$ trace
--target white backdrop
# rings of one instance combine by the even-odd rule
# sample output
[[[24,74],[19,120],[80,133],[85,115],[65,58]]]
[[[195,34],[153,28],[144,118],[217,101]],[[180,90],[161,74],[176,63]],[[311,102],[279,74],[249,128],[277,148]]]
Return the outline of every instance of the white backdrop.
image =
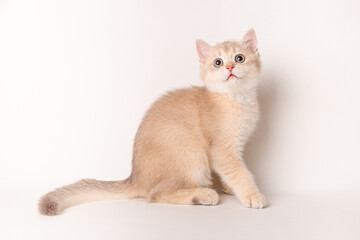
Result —
[[[56,187],[86,177],[105,179],[122,179],[130,174],[133,139],[143,114],[153,101],[167,90],[201,84],[194,39],[201,38],[212,44],[229,39],[240,39],[249,28],[254,27],[257,33],[263,67],[261,92],[265,113],[264,124],[247,155],[247,162],[265,192],[294,192],[301,193],[357,191],[360,187],[359,167],[360,147],[359,69],[360,37],[360,1],[220,1],[95,1],[14,0],[0,2],[0,181],[2,185]]]
[[[335,0],[268,1],[262,0],[188,1],[49,0],[0,0],[0,213],[0,239],[157,239],[235,239],[337,239],[360,240],[359,220],[360,158],[360,66],[360,0]],[[220,205],[215,207],[181,206],[150,204],[134,201],[89,204],[70,209],[56,218],[43,217],[36,212],[36,204],[39,197],[47,191],[83,178],[94,178],[106,180],[123,179],[130,175],[133,140],[141,118],[151,103],[167,90],[201,84],[194,41],[199,38],[214,44],[225,40],[240,39],[247,30],[252,27],[256,30],[263,63],[260,93],[264,119],[246,152],[246,160],[260,187],[269,199],[270,207],[257,211],[245,208],[233,197],[221,196]]]
[[[359,196],[360,182],[360,126],[360,70],[359,66],[360,46],[360,2],[356,0],[338,1],[321,0],[289,1],[230,0],[226,1],[150,1],[26,0],[1,0],[0,5],[0,186],[6,188],[36,188],[51,189],[86,177],[107,180],[127,178],[131,170],[132,146],[135,133],[143,115],[152,102],[167,90],[201,84],[194,39],[201,38],[212,44],[226,40],[241,39],[247,30],[253,27],[257,33],[263,65],[261,94],[264,116],[261,126],[246,154],[248,166],[254,174],[261,189],[266,193],[285,193],[311,195],[350,193]]]

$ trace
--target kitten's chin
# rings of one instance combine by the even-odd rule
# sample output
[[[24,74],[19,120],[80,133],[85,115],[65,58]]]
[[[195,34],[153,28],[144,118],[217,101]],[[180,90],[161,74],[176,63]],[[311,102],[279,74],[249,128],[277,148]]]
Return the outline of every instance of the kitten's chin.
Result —
[[[249,78],[239,78],[235,76],[233,77],[230,76],[227,80],[219,82],[220,81],[214,82],[207,82],[206,81],[205,86],[208,90],[212,92],[223,93],[231,95],[236,95],[248,92],[252,92],[256,89],[258,81],[257,79]]]

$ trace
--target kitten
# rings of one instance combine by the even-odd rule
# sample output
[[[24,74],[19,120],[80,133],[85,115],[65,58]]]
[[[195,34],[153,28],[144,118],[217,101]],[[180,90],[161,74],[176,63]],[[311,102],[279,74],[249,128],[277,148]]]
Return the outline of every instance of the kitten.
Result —
[[[257,99],[256,89],[261,66],[254,29],[250,29],[246,34],[241,42],[229,41],[212,46],[201,40],[197,40],[196,45],[200,63],[200,74],[205,86],[171,91],[155,102],[145,115],[136,135],[133,153],[133,168],[130,177],[121,181],[100,181],[91,179],[83,180],[55,190],[47,194],[40,199],[39,206],[40,213],[46,215],[56,215],[60,213],[66,208],[87,202],[96,201],[141,198],[146,198],[148,202],[154,202],[176,204],[186,204],[217,205],[220,196],[213,188],[212,174],[220,176],[222,186],[225,192],[235,194],[244,206],[254,208],[262,208],[267,205],[265,197],[261,194],[255,183],[252,175],[246,167],[243,158],[244,147],[257,122],[259,113]]]

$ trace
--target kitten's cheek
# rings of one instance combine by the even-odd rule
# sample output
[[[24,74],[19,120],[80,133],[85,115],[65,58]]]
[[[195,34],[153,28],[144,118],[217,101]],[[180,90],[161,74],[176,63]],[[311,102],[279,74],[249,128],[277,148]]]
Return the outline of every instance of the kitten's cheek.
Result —
[[[237,71],[233,73],[239,78],[241,78],[245,76],[246,75],[244,71]]]

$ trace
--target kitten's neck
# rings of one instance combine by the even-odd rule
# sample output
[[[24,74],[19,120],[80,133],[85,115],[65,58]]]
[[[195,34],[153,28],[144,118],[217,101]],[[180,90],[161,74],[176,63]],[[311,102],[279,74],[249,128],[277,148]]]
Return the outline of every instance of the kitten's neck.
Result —
[[[236,102],[236,104],[247,105],[251,106],[252,105],[257,104],[257,92],[258,78],[254,77],[252,78],[240,79],[244,82],[238,82],[231,85],[230,84],[224,85],[219,84],[215,83],[207,83],[204,87],[210,92],[217,93],[223,95],[230,98],[230,100]]]
[[[224,92],[220,92],[210,91],[209,89],[205,88],[206,91],[211,95],[216,96],[220,96],[224,98],[225,98],[231,102],[235,103],[236,105],[240,105],[243,107],[247,107],[252,108],[257,106],[258,105],[257,92],[257,88],[255,87],[251,89],[247,89],[246,91],[240,91],[228,93]]]
[[[228,96],[238,104],[245,105],[252,105],[257,104],[257,88],[255,87],[253,88],[242,91],[238,91],[233,93],[229,93]]]

